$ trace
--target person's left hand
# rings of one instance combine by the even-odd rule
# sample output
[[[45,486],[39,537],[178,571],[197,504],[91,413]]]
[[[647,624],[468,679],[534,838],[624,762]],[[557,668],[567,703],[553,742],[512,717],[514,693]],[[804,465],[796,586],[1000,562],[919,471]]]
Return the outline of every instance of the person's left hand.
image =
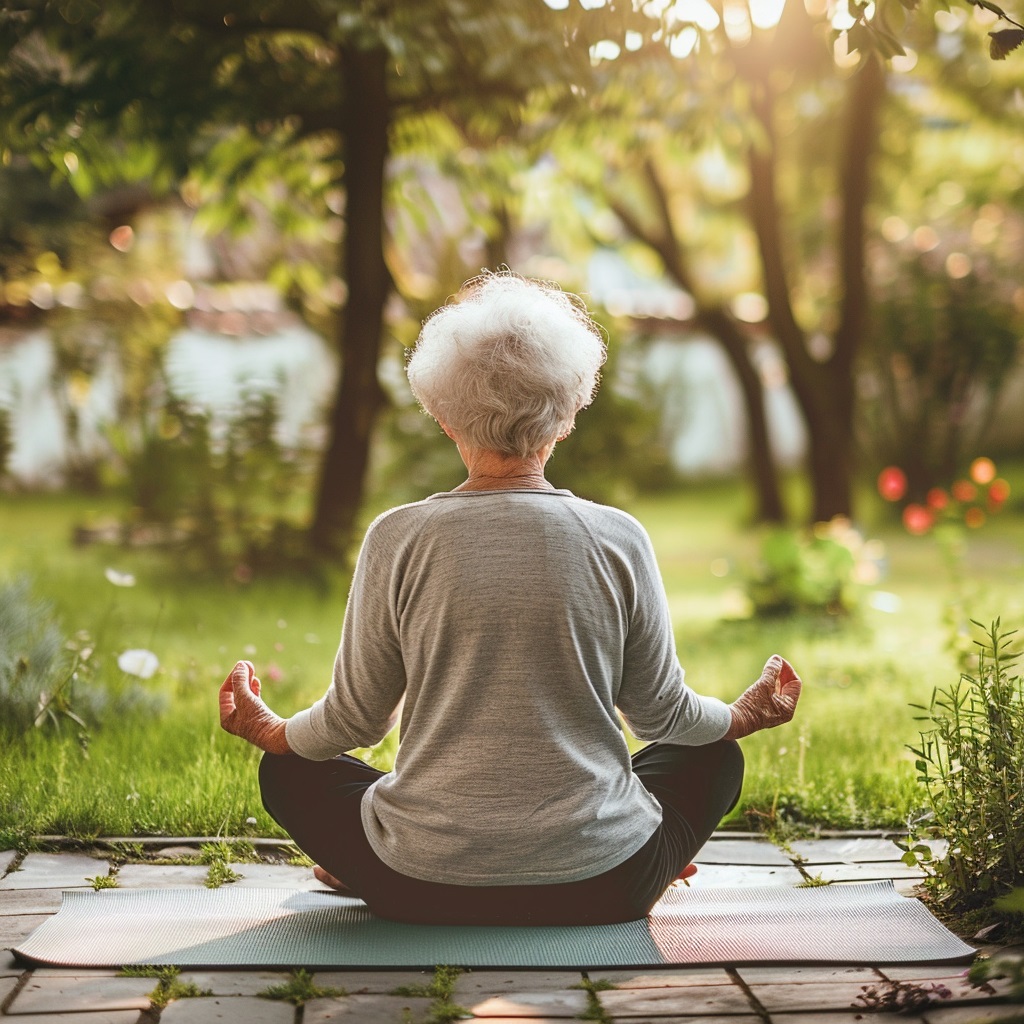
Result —
[[[768,658],[761,675],[730,707],[732,721],[724,739],[738,739],[763,729],[772,728],[789,722],[793,717],[802,689],[801,679],[790,664],[777,653]]]
[[[242,738],[268,753],[283,754],[291,753],[285,734],[286,720],[275,714],[262,699],[260,680],[256,677],[253,665],[247,661],[238,661],[219,689],[220,724],[224,730]]]

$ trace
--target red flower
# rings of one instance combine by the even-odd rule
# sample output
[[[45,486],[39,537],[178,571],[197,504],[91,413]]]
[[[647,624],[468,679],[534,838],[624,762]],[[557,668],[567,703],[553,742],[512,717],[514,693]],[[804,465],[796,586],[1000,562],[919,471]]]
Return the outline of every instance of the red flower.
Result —
[[[886,500],[892,502],[900,500],[906,494],[907,482],[905,474],[899,467],[891,466],[881,470],[877,480],[877,488],[880,495]]]
[[[1009,496],[1011,491],[1009,483],[1005,479],[999,478],[992,482],[988,492],[988,497],[991,503],[998,505],[1004,502]]]
[[[911,503],[904,508],[902,516],[903,523],[908,532],[915,535],[921,535],[926,533],[934,526],[935,517],[932,510],[919,504]]]
[[[929,507],[936,510],[940,510],[946,507],[949,501],[949,496],[943,488],[935,487],[928,491],[926,498],[926,502]]]
[[[958,502],[969,502],[974,500],[977,494],[977,490],[974,484],[964,478],[955,482],[951,489],[952,495]]]

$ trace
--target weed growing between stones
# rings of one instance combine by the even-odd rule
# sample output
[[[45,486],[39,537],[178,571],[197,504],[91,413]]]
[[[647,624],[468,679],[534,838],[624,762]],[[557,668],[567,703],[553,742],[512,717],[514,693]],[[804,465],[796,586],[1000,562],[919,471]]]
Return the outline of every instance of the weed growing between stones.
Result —
[[[403,996],[411,998],[425,997],[434,999],[425,1019],[426,1024],[445,1024],[472,1016],[470,1011],[454,1003],[452,999],[456,980],[462,972],[461,968],[445,965],[437,965],[432,980],[425,985],[400,986],[392,991],[393,995]]]
[[[180,969],[176,966],[158,966],[143,965],[139,966],[124,966],[119,973],[125,977],[151,977],[157,979],[157,986],[148,996],[153,1007],[162,1009],[172,1000],[213,996],[212,990],[202,990],[193,982],[184,983],[179,980]]]
[[[319,986],[315,983],[314,976],[304,968],[292,970],[288,981],[277,985],[271,986],[259,993],[261,998],[291,1002],[294,1006],[302,1006],[307,1001],[318,998],[340,997],[348,994],[344,988]]]

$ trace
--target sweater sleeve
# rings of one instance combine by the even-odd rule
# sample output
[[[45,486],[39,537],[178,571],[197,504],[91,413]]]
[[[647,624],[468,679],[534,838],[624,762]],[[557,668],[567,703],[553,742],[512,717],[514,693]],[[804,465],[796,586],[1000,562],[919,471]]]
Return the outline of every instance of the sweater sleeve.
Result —
[[[368,531],[356,564],[349,594],[340,644],[334,664],[332,683],[322,699],[287,720],[286,741],[297,754],[311,760],[325,760],[356,747],[369,746],[381,740],[397,720],[406,680],[392,590],[396,573],[393,557],[377,521]]]
[[[641,740],[669,742],[685,745],[703,745],[722,738],[730,727],[731,713],[727,705],[719,699],[698,694],[686,685],[684,671],[678,660],[667,597],[650,540],[642,529],[642,545],[633,564],[634,579],[633,604],[624,656],[621,686],[616,703],[633,734]]]

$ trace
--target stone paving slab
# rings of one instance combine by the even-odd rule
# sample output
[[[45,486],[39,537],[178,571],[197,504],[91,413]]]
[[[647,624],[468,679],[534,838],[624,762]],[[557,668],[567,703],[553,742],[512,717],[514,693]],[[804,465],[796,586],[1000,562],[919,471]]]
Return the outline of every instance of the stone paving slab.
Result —
[[[314,877],[310,868],[284,864],[280,865],[248,863],[233,863],[228,866],[243,878],[230,884],[240,887],[287,888],[309,891],[331,891]]]
[[[84,1011],[80,1013],[57,1013],[35,1014],[20,1018],[25,1024],[138,1024],[140,1019],[148,1023],[151,1018],[141,1017],[139,1010],[109,1010],[107,1011]],[[231,1022],[221,1021],[220,1024],[245,1024],[245,1022]]]
[[[706,985],[726,985],[731,983],[731,979],[724,968],[681,968],[663,970],[657,973],[637,973],[632,971],[601,970],[588,972],[589,980],[612,983],[618,989],[684,988]]]
[[[688,880],[692,887],[739,887],[788,886],[799,885],[805,877],[791,864],[774,866],[766,865],[722,865],[701,863],[696,874]]]
[[[920,868],[907,865],[901,862],[873,862],[869,863],[805,865],[805,869],[810,876],[836,882],[845,881],[869,881],[891,879],[908,879],[921,880],[926,876]]]
[[[0,890],[43,888],[74,888],[89,887],[88,877],[108,874],[110,865],[107,861],[75,853],[29,853],[18,870],[10,873],[0,879]]]
[[[132,1009],[141,1010],[150,1008],[149,994],[157,984],[153,978],[108,977],[104,978],[58,977],[38,977],[33,975],[17,995],[6,1011],[10,1015],[105,1010]]]
[[[806,983],[817,983],[853,981],[863,984],[877,984],[884,981],[878,971],[871,967],[836,966],[832,967],[824,966],[792,967],[788,966],[736,967],[736,972],[743,981],[749,985]]]
[[[528,1021],[528,1024],[565,1024],[565,1018],[539,1017],[531,1017],[527,1018],[519,1017],[490,1017],[486,1019],[488,1024],[523,1024],[524,1020]],[[694,1024],[691,1020],[688,1024]],[[664,1022],[659,1022],[659,1024],[664,1024]]]
[[[683,988],[667,988],[636,990],[610,990],[597,992],[597,999],[607,1015],[615,1019],[642,1017],[733,1015],[755,1013],[756,1009],[740,986],[731,983],[723,986],[694,986]]]
[[[204,887],[208,872],[208,867],[204,865],[167,865],[125,864],[118,871],[117,878],[118,888],[159,888]]]
[[[209,992],[216,997],[243,996],[256,996],[271,986],[286,983],[289,979],[289,975],[283,972],[230,970],[212,971],[182,971],[177,979],[184,984],[194,983],[200,991]]]
[[[904,853],[891,838],[837,838],[833,839],[797,840],[788,844],[793,853],[801,858],[808,864],[841,863],[863,863],[875,861],[890,862],[899,860]],[[928,845],[936,856],[944,856],[948,844],[941,840],[925,840],[922,845]]]
[[[518,991],[504,995],[495,996],[467,1006],[475,1017],[484,1018],[507,1017],[531,1017],[572,1018],[581,1016],[588,1007],[587,993],[581,990],[564,990],[535,992]]]
[[[1024,1008],[1017,1006],[1003,1004],[991,1006],[955,1007],[940,1007],[925,1010],[922,1017],[927,1024],[1011,1024],[1020,1024],[1024,1019]]]
[[[659,1012],[655,1015],[629,1016],[618,1016],[608,1019],[615,1024],[765,1024],[763,1016],[729,1014],[725,1015],[714,1014],[710,1016],[704,1015],[692,1016],[664,1015]],[[870,1024],[870,1022],[860,1022],[860,1024]],[[537,1024],[531,1020],[528,1024]],[[496,1024],[490,1020],[487,1024]],[[522,1024],[522,1020],[515,1023]]]
[[[772,843],[762,840],[743,840],[711,839],[698,853],[694,860],[698,864],[753,865],[782,866],[791,866],[791,858]]]
[[[482,970],[462,973],[457,977],[452,998],[455,1003],[466,1005],[470,1002],[478,1002],[489,997],[503,995],[517,991],[540,992],[569,990],[581,984],[583,976],[580,971],[489,971]]]
[[[823,1009],[822,1011],[794,1014],[772,1014],[771,1019],[772,1024],[869,1024],[874,1019],[876,1015],[860,1011],[850,1011],[832,1012]],[[897,1017],[887,1014],[877,1018],[880,1022],[897,1021],[901,1024],[924,1024],[923,1018],[916,1016],[906,1016],[901,1014]]]
[[[121,971],[117,968],[43,967],[33,968],[33,978],[75,978],[79,979],[90,978],[103,978],[122,977]],[[154,979],[153,983],[154,987],[156,983]]]
[[[427,1018],[433,1001],[425,998],[415,998],[380,995],[354,995],[342,998],[311,1000],[305,1004],[302,1019],[304,1024],[327,1024],[334,1021],[342,1021],[346,1024],[419,1024]],[[165,1018],[161,1018],[161,1024],[166,1024]]]
[[[397,988],[429,985],[433,979],[433,972],[401,971],[374,971],[358,970],[340,971],[317,971],[314,976],[314,983],[320,987],[344,989],[349,995],[364,994],[393,994]]]
[[[882,975],[889,980],[897,982],[912,980],[919,981],[937,979],[951,979],[967,977],[968,965],[949,965],[880,964],[876,967]]]
[[[947,966],[944,972],[940,972],[939,968],[926,968],[909,966],[901,971],[886,972],[886,977],[895,982],[917,984],[927,989],[934,985],[944,985],[952,994],[941,1003],[951,1005],[966,1000],[984,999],[987,995],[983,991],[972,986],[967,979],[967,969]],[[1004,996],[1009,994],[1012,985],[1008,978],[995,978],[988,982],[997,996]]]
[[[0,949],[9,949],[18,944],[51,915],[26,915],[24,916],[0,917]]]
[[[16,962],[13,956],[7,949],[0,950],[0,978],[15,977],[19,976],[24,972],[25,968]]]
[[[16,889],[0,891],[0,916],[15,916],[33,914],[48,914],[55,913],[61,905],[64,888],[51,888],[49,889]]]
[[[191,998],[173,1001],[164,1008],[160,1015],[160,1024],[294,1024],[295,1010],[291,1003],[244,997],[221,997]]]
[[[821,982],[803,982],[787,984],[765,984],[749,985],[751,992],[768,1013],[803,1011],[818,1011],[826,1009],[849,1010],[856,1012],[863,1009],[861,1003],[855,1002],[865,986],[873,983],[869,980],[844,982],[837,981]]]

